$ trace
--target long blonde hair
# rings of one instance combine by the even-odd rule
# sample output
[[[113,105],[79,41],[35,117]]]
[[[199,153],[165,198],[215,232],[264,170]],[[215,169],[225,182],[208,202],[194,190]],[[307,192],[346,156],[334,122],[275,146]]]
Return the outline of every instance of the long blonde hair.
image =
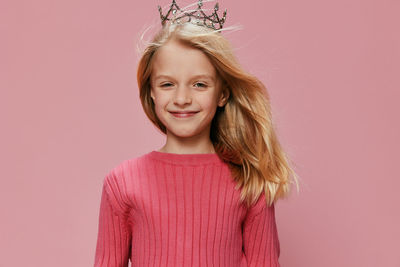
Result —
[[[137,79],[142,106],[145,113],[156,127],[166,134],[166,128],[161,122],[156,115],[153,101],[150,96],[151,86],[150,82],[152,71],[154,53],[169,40],[173,38],[194,48],[200,49],[210,60],[215,68],[222,82],[222,90],[229,90],[229,98],[224,107],[218,107],[211,124],[210,138],[219,157],[227,163],[238,188],[241,189],[240,200],[245,202],[249,206],[255,203],[262,193],[265,193],[267,204],[271,205],[279,199],[287,196],[290,190],[290,185],[294,180],[298,190],[298,180],[297,175],[289,163],[289,159],[283,150],[277,138],[272,120],[270,101],[266,88],[260,80],[243,70],[234,56],[230,43],[219,31],[211,30],[203,26],[198,26],[191,23],[183,23],[181,24],[168,24],[156,33],[152,40],[145,48],[139,61],[137,73]]]

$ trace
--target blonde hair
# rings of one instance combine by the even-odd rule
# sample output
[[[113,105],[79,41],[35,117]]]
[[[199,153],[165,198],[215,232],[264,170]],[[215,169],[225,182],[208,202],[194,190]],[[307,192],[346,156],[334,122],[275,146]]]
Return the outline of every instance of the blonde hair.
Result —
[[[229,98],[224,107],[218,107],[211,124],[210,138],[219,157],[227,163],[238,188],[241,188],[240,201],[244,201],[249,206],[255,203],[262,193],[265,193],[267,204],[271,205],[279,199],[287,196],[290,190],[290,184],[294,181],[298,187],[297,175],[289,164],[289,159],[281,147],[276,134],[272,120],[270,101],[266,88],[261,81],[254,76],[244,71],[236,60],[229,42],[219,31],[209,29],[203,26],[198,26],[191,23],[184,23],[180,24],[168,24],[156,33],[152,40],[145,48],[139,61],[137,73],[137,80],[140,93],[140,99],[145,113],[156,127],[166,134],[166,128],[161,122],[156,115],[153,101],[150,96],[151,86],[150,82],[153,63],[153,57],[157,49],[173,38],[194,48],[200,49],[210,60],[216,69],[221,81],[222,90],[229,90]]]

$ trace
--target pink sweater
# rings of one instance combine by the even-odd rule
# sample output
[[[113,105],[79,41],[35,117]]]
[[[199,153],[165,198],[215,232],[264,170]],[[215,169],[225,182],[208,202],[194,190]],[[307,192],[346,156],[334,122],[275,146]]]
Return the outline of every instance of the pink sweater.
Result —
[[[165,266],[208,266],[243,267],[280,266],[278,261],[280,249],[276,224],[274,206],[266,206],[264,193],[250,209],[239,203],[239,194],[227,165],[215,154],[178,154],[161,152],[155,150],[141,156],[124,161],[110,171],[104,178],[100,208],[97,242],[94,267],[127,267],[129,259],[132,267]]]

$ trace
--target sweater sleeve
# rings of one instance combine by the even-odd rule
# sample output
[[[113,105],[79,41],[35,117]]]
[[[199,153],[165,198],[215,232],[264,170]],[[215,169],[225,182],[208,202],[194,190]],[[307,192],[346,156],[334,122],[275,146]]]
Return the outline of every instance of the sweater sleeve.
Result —
[[[275,205],[267,206],[266,199],[264,193],[263,193],[254,205],[249,210],[243,225],[243,248],[247,261],[249,267],[280,267],[279,261],[280,247],[275,217]]]
[[[131,221],[129,216],[130,210],[127,200],[126,193],[126,188],[124,188],[124,184],[114,172],[111,172],[104,178],[99,213],[97,242],[94,267],[128,267],[128,263],[131,251]]]

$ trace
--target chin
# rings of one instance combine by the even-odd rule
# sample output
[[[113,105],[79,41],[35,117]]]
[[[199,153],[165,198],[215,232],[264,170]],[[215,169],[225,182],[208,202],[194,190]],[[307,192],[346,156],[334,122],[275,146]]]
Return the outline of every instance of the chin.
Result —
[[[198,135],[199,134],[198,132],[193,130],[194,129],[172,129],[170,128],[166,131],[173,135],[178,137],[185,138],[186,138]],[[168,129],[168,127],[166,128]]]
[[[196,135],[195,133],[191,132],[186,132],[180,131],[174,132],[176,131],[171,131],[172,134],[178,137],[183,138],[188,138]]]

